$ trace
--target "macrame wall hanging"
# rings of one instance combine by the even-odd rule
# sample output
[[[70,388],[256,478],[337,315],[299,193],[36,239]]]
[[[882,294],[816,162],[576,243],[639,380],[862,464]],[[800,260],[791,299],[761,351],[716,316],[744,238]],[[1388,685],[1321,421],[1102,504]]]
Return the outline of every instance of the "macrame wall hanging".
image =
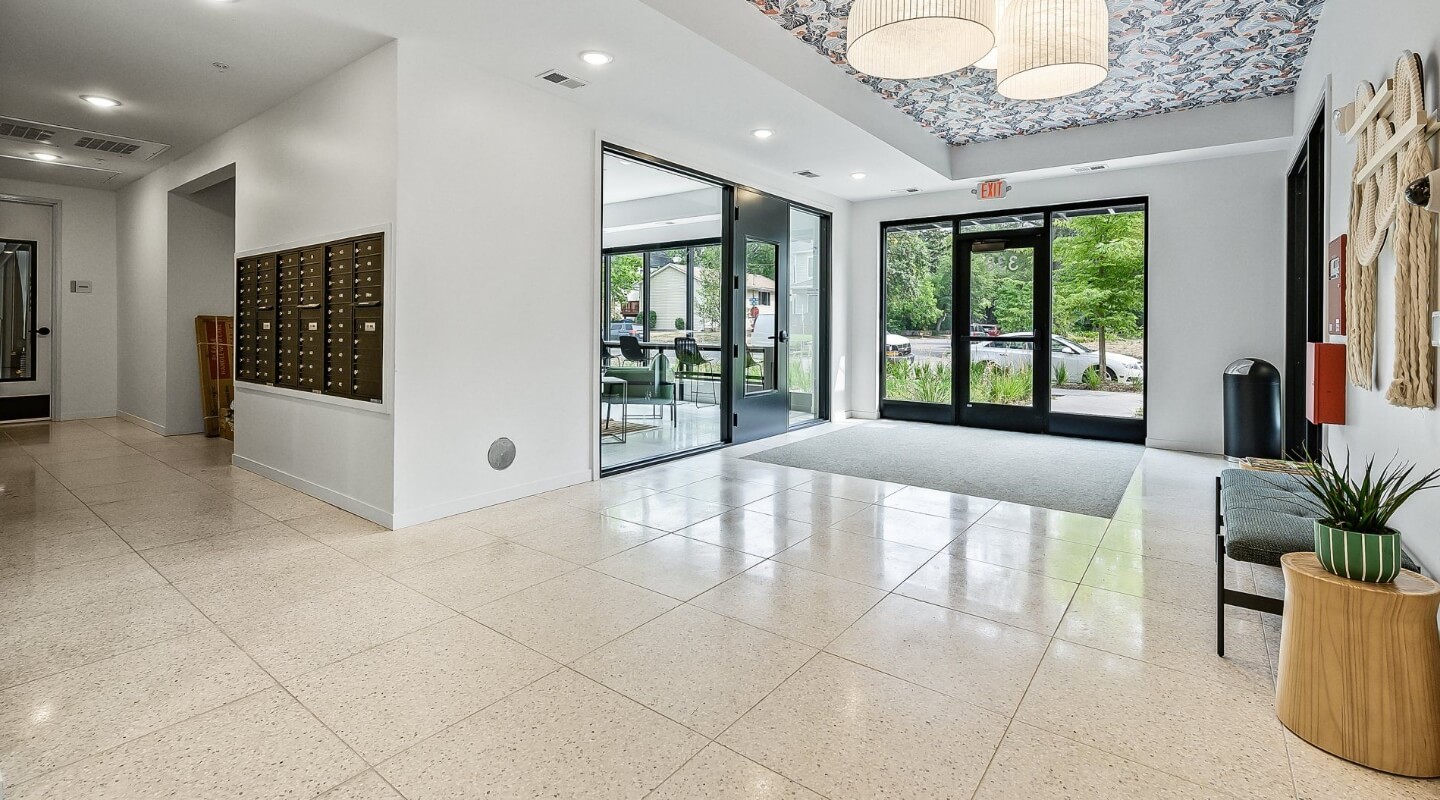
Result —
[[[1423,209],[1406,203],[1397,195],[1395,303],[1396,311],[1396,347],[1393,379],[1386,397],[1394,405],[1413,408],[1434,408],[1435,365],[1430,333],[1430,321],[1434,295],[1435,269],[1435,218]],[[1417,55],[1408,54],[1397,63],[1395,114],[1396,119],[1429,119],[1424,104],[1423,64]],[[1398,190],[1427,175],[1434,169],[1434,159],[1427,134],[1415,135],[1401,150],[1397,168]]]
[[[1378,261],[1393,226],[1396,261],[1396,350],[1394,379],[1386,395],[1392,404],[1409,407],[1433,407],[1435,366],[1429,331],[1435,276],[1435,217],[1402,201],[1405,186],[1433,171],[1434,160],[1428,138],[1438,130],[1425,108],[1423,64],[1418,56],[1407,52],[1397,63],[1395,78],[1377,90],[1367,82],[1359,84],[1355,102],[1340,113],[1349,140],[1356,141],[1357,153],[1352,179],[1349,225],[1351,239],[1345,301],[1349,327],[1347,342],[1347,375],[1350,383],[1361,388],[1375,388],[1375,325]]]

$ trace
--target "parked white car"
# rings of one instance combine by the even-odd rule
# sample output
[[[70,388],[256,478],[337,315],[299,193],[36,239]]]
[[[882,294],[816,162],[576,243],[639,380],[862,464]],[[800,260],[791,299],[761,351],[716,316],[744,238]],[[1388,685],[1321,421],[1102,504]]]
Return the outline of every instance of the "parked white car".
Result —
[[[1004,366],[1015,367],[1030,366],[1033,359],[1032,343],[1025,340],[1034,335],[1030,333],[1011,333],[976,343],[971,346],[972,361],[986,361]],[[1099,353],[1085,346],[1059,336],[1051,336],[1051,370],[1062,366],[1071,381],[1078,381],[1087,371],[1098,369]],[[1139,381],[1144,379],[1144,363],[1139,359],[1113,352],[1107,353],[1105,378],[1112,381]]]

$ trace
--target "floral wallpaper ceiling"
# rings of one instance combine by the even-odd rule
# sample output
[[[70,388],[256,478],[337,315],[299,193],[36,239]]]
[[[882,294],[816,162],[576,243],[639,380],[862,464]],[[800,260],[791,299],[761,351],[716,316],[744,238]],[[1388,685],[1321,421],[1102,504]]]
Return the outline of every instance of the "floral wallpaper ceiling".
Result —
[[[893,80],[861,75],[850,68],[845,59],[845,28],[851,0],[745,0],[950,144],[958,145],[1126,119],[1293,92],[1325,0],[1107,0],[1111,15],[1111,73],[1102,84],[1086,92],[1050,101],[1013,101],[995,93],[995,72],[973,68],[929,79]]]

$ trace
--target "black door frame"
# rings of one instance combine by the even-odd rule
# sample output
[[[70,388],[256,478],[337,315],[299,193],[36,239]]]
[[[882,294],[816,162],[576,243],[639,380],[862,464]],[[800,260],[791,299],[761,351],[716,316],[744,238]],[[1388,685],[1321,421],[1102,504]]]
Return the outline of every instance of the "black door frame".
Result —
[[[797,430],[828,422],[832,413],[831,390],[832,260],[833,213],[825,210],[786,198],[775,196],[797,209],[816,215],[821,219],[821,255],[820,272],[821,304],[820,339],[816,352],[816,362],[823,367],[816,370],[815,391],[819,393],[818,413],[815,418],[791,426],[788,430]],[[614,155],[718,186],[722,189],[722,229],[720,239],[723,276],[722,285],[733,285],[736,191],[742,189],[768,194],[740,183],[687,167],[617,144],[602,141],[600,156]],[[734,443],[734,409],[729,388],[720,394],[722,420],[720,441],[714,444],[600,468],[601,477],[627,472],[724,448]],[[733,354],[735,343],[730,321],[734,312],[732,291],[721,291],[722,353]],[[731,358],[721,358],[722,384],[731,388],[735,382],[731,373]],[[609,287],[603,287],[605,294],[598,299],[603,308],[607,302]],[[603,320],[601,330],[608,332],[608,320]],[[599,257],[602,266],[606,250],[602,247]],[[601,194],[605,179],[601,170]]]
[[[1015,430],[1029,430],[1012,416],[1007,427],[1004,416],[961,412],[968,399],[969,280],[968,259],[962,261],[965,240],[1042,238],[1043,253],[1037,249],[1034,294],[1034,324],[1037,341],[1050,341],[1053,294],[1050,249],[1053,238],[1053,216],[1061,213],[1111,207],[1137,206],[1145,212],[1144,305],[1145,326],[1143,359],[1148,373],[1142,394],[1146,416],[1138,419],[1055,413],[1049,405],[1049,347],[1043,348],[1046,370],[1033,366],[1039,359],[1031,357],[1037,388],[1032,413],[1038,413],[1041,421],[1038,432],[1053,435],[1144,444],[1148,431],[1149,396],[1148,357],[1150,217],[1149,198],[1141,196],[1009,209],[1003,208],[957,215],[941,215],[880,222],[879,227],[880,244],[879,279],[879,414],[880,418]],[[886,233],[890,228],[950,222],[952,245],[952,325],[951,336],[953,379],[952,402],[947,405],[885,399],[887,359],[884,338],[887,328],[886,266],[888,245]],[[1041,214],[1044,225],[1035,228],[961,233],[965,221],[1034,215]],[[963,323],[964,349],[960,350]]]
[[[1003,231],[980,231],[956,234],[954,250],[957,269],[952,276],[952,374],[957,423],[963,426],[1042,434],[1049,411],[1049,348],[1039,348],[1039,343],[1050,341],[1051,291],[1049,226],[1040,227]],[[987,243],[1003,244],[1006,249],[1033,249],[1032,270],[1032,402],[1030,406],[1008,406],[973,402],[970,393],[970,352],[973,344],[988,339],[971,335],[972,286],[971,257],[977,246]]]
[[[735,191],[732,233],[734,237],[729,289],[732,305],[730,324],[732,343],[726,354],[731,362],[730,375],[734,377],[727,384],[731,399],[731,443],[743,443],[784,433],[789,428],[788,363],[788,272],[790,231],[789,220],[791,204],[780,197],[739,186]],[[771,388],[749,393],[747,384],[748,338],[745,334],[748,314],[745,298],[748,293],[748,244],[752,241],[775,246],[775,285],[772,297],[774,313],[773,347],[762,367],[770,370]]]
[[[1284,393],[1283,414],[1283,447],[1286,454],[1301,459],[1319,453],[1322,446],[1322,427],[1310,422],[1306,414],[1306,395],[1308,343],[1325,341],[1325,308],[1327,244],[1325,234],[1326,129],[1323,104],[1313,119],[1308,133],[1287,174],[1287,226],[1285,363],[1282,368]]]

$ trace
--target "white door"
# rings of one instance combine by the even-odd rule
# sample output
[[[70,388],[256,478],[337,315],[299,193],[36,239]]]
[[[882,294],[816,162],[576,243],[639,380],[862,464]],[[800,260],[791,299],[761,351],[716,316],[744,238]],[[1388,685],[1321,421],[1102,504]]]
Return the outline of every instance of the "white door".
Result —
[[[53,236],[51,206],[6,200],[0,202],[0,421],[51,417],[51,377]]]

